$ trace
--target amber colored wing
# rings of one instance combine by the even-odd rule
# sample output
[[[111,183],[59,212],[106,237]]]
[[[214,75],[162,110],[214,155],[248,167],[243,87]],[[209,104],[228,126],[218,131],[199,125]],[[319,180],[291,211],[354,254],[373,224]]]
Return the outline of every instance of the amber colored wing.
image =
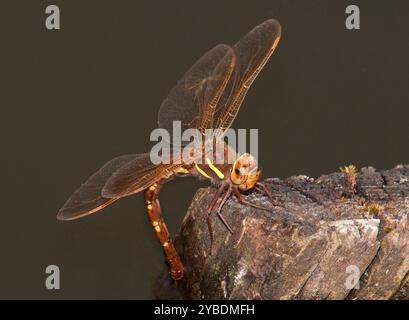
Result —
[[[215,106],[216,106],[232,73],[235,61],[232,49],[226,45],[221,44],[216,46],[204,54],[183,76],[172,89],[165,100],[161,104],[158,116],[158,127],[166,129],[172,137],[174,121],[181,121],[182,126],[181,131],[192,128],[202,129],[209,126],[212,121]]]
[[[220,103],[214,116],[216,122],[215,126],[220,134],[230,127],[238,112],[245,96],[251,85],[270,57],[277,45],[281,36],[281,27],[278,21],[270,19],[257,26],[241,39],[237,44],[232,47],[236,58],[236,62],[234,70],[226,89],[220,101]]]
[[[213,70],[211,75],[207,81],[206,87],[203,93],[203,99],[199,102],[200,110],[198,125],[196,126],[203,135],[206,129],[214,127],[214,114],[228,82],[233,72],[236,61],[235,54],[231,48],[219,62]]]
[[[107,180],[116,170],[130,161],[141,157],[137,154],[133,154],[131,155],[126,155],[120,156],[111,160],[104,165],[74,192],[57,214],[57,218],[60,220],[70,220],[82,217],[98,211],[116,200],[115,198],[109,199],[101,197],[101,191]]]
[[[77,190],[71,196],[57,214],[58,220],[72,220],[97,212],[123,196],[141,191],[138,187],[149,183],[153,183],[161,177],[158,174],[160,166],[151,163],[149,153],[141,154],[124,155],[113,159],[108,162],[94,174]],[[132,185],[138,189],[130,191],[131,185],[116,179],[110,181],[116,181],[116,189],[117,195],[107,196],[103,196],[103,190],[108,181],[114,176],[116,172],[127,165],[128,163],[132,163],[132,170],[129,179],[134,179]]]
[[[153,165],[148,168],[141,168],[139,159],[134,159],[115,171],[105,184],[101,193],[104,198],[118,198],[123,197],[140,192],[157,182],[161,180],[170,178],[174,174],[174,170],[180,167],[180,164],[165,164]],[[149,161],[150,162],[149,154],[146,154]]]

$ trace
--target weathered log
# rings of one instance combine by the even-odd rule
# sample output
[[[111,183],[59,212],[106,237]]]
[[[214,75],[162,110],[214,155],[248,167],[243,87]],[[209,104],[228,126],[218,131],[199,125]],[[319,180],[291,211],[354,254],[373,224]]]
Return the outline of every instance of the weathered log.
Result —
[[[233,196],[225,205],[222,212],[234,231],[231,235],[214,213],[211,218],[214,231],[214,241],[212,253],[210,253],[210,239],[205,217],[206,208],[214,192],[213,188],[199,189],[182,224],[180,232],[176,240],[176,246],[185,265],[185,277],[177,285],[178,294],[183,298],[200,299],[409,299],[409,166],[399,165],[393,169],[379,172],[372,168],[364,168],[355,175],[337,172],[314,179],[304,176],[292,177],[284,180],[268,179],[263,181],[273,196],[273,205],[264,195],[254,192],[246,196],[246,200],[269,208],[268,212],[240,204]],[[157,295],[168,298],[171,291],[164,289],[162,280]]]

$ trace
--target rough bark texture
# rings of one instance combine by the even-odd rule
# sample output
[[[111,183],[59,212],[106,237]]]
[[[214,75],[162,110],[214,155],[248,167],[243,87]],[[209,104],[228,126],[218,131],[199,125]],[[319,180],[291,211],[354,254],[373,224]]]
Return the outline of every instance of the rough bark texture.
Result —
[[[204,215],[208,204],[214,192],[213,188],[202,189],[198,191],[183,222],[176,244],[186,268],[185,278],[177,284],[177,293],[181,298],[204,299],[409,299],[409,225],[408,221],[409,205],[409,166],[398,166],[391,170],[379,172],[372,168],[364,168],[356,175],[356,186],[341,172],[324,175],[315,180],[305,176],[296,176],[284,180],[268,179],[264,181],[274,199],[273,206],[264,195],[253,193],[246,196],[246,200],[268,207],[269,211],[260,210],[239,204],[232,196],[224,207],[222,213],[235,232],[231,235],[213,213],[214,244],[211,255],[208,229]],[[163,287],[156,293],[160,298],[176,297]]]

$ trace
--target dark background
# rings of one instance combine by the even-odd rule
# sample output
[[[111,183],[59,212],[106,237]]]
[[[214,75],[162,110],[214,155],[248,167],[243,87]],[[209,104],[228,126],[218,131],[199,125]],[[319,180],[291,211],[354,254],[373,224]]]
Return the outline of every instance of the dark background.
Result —
[[[72,222],[57,222],[56,213],[72,192],[106,161],[121,154],[150,151],[149,134],[155,128],[158,107],[176,81],[206,50],[219,43],[233,44],[256,25],[271,17],[280,20],[283,30],[282,39],[276,51],[250,91],[235,123],[235,128],[259,128],[259,155],[264,177],[284,177],[300,174],[316,177],[349,163],[385,169],[409,161],[408,139],[409,69],[408,19],[409,1],[287,1],[281,0],[257,1],[56,1],[2,1],[0,5],[0,93],[1,123],[0,286],[0,298],[151,298],[154,281],[163,264],[162,253],[146,218],[142,197],[138,195],[119,201],[98,214]],[[161,199],[165,218],[172,233],[176,232],[199,183],[193,179],[179,179],[164,187]],[[49,291],[44,287],[45,266],[56,263],[61,269],[61,291]],[[361,11],[361,30],[348,31],[345,27],[345,7],[350,4],[359,4]],[[50,31],[45,28],[45,7],[55,3],[61,8],[61,30]]]

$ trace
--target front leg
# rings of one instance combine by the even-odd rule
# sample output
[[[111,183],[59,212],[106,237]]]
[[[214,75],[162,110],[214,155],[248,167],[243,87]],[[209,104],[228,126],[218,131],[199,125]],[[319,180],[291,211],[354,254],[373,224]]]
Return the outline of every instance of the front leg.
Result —
[[[243,195],[241,194],[239,189],[237,188],[239,187],[234,186],[233,189],[235,195],[239,202],[239,203],[250,206],[251,207],[262,210],[269,211],[270,213],[271,209],[255,204],[248,201],[244,199]]]
[[[213,231],[210,218],[211,213],[216,204],[218,199],[219,199],[220,194],[224,191],[225,187],[225,185],[221,185],[215,193],[207,209],[206,215],[206,219],[209,232],[210,240],[210,254],[212,251],[214,237],[213,236]]]
[[[230,196],[232,191],[232,187],[229,185],[227,190],[226,191],[226,192],[222,198],[222,199],[218,207],[217,208],[217,214],[219,218],[223,223],[232,235],[233,234],[233,230],[222,215],[221,212],[223,206]]]

